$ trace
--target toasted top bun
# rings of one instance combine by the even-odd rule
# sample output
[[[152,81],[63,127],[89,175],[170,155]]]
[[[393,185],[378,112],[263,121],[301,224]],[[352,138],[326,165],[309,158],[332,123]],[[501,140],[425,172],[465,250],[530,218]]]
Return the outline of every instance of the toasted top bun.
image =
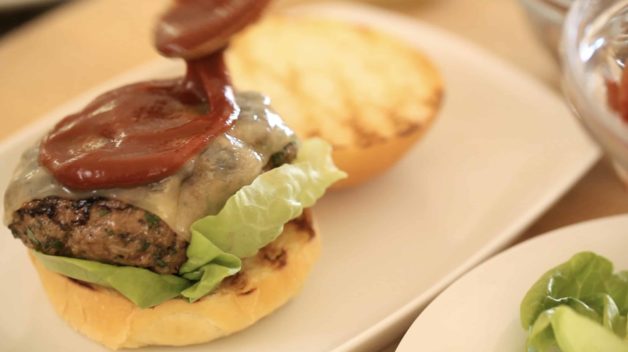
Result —
[[[181,299],[172,299],[150,309],[141,309],[115,291],[68,278],[48,270],[31,253],[31,259],[38,273],[48,296],[57,313],[75,329],[111,349],[139,347],[149,345],[161,345],[178,346],[202,343],[227,335],[247,327],[285,303],[298,292],[319,253],[320,243],[310,212],[306,210],[301,217],[286,224],[283,233],[273,242],[259,251],[256,256],[245,259],[240,273],[225,280],[215,292],[194,303]]]
[[[360,25],[313,18],[275,16],[264,19],[233,40],[227,55],[227,60],[234,84],[238,90],[254,90],[262,92],[271,98],[273,106],[286,122],[303,138],[318,136],[330,142],[334,148],[333,159],[339,167],[348,173],[349,177],[335,184],[340,186],[355,185],[389,168],[421,137],[431,124],[440,105],[442,93],[442,80],[433,64],[415,48],[393,37]]]

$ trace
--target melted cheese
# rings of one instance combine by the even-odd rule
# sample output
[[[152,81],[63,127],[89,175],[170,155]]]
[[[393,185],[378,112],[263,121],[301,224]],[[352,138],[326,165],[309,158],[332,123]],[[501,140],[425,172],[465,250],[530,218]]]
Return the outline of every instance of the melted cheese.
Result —
[[[242,187],[249,184],[260,174],[272,155],[280,151],[289,143],[296,141],[295,135],[270,108],[268,99],[258,93],[239,93],[236,99],[242,110],[234,126],[225,133],[213,139],[203,152],[193,159],[187,162],[179,172],[158,182],[139,187],[103,189],[86,192],[77,192],[65,187],[55,180],[51,173],[38,163],[39,143],[24,153],[5,194],[5,224],[9,225],[13,213],[30,200],[53,196],[75,199],[94,197],[105,197],[119,200],[154,213],[167,223],[174,231],[187,238],[190,225],[196,220],[204,216],[218,213],[229,197]]]

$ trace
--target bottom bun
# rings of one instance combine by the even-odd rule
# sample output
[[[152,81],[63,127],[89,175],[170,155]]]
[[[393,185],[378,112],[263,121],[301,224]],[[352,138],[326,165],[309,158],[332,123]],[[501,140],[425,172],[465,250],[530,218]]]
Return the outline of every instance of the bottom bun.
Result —
[[[310,212],[306,210],[302,216],[286,224],[283,233],[273,242],[259,251],[258,255],[243,260],[242,272],[225,280],[216,291],[194,303],[181,299],[172,299],[150,309],[141,309],[115,291],[68,278],[48,270],[31,254],[31,259],[38,273],[48,296],[57,313],[76,330],[111,349],[140,347],[150,345],[180,346],[207,342],[246,328],[285,303],[298,292],[320,252],[320,242]]]

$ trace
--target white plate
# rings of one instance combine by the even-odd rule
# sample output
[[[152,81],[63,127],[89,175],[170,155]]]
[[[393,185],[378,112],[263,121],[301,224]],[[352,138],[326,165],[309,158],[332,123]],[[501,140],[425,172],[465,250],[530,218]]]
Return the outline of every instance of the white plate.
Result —
[[[395,15],[361,6],[328,4],[304,7],[300,11],[356,21],[387,30],[428,53],[442,70],[446,84],[446,100],[441,116],[426,138],[396,167],[382,177],[358,189],[331,194],[316,206],[324,241],[323,255],[302,293],[288,305],[248,330],[211,344],[215,350],[244,351],[307,351],[377,349],[402,334],[425,304],[458,276],[504,246],[573,184],[596,160],[599,152],[584,135],[559,98],[540,84],[470,44],[432,27]],[[49,351],[98,350],[97,346],[67,328],[50,309],[24,253],[23,246],[3,228],[0,234],[0,302],[2,313],[0,317],[0,350],[45,350]],[[163,76],[182,67],[166,61],[160,61],[123,76],[51,113],[39,123],[0,145],[0,187],[5,187],[20,152],[56,120],[79,107],[104,88],[141,78]],[[202,350],[204,346],[186,350]]]
[[[628,226],[628,216],[623,215],[574,225],[557,230],[518,245],[498,255],[472,270],[449,287],[424,310],[411,327],[398,347],[397,352],[424,351],[437,352],[441,351],[524,352],[526,335],[519,322],[519,304],[526,292],[539,277],[553,267],[567,260],[573,255],[581,251],[593,251],[610,259],[615,265],[615,270],[628,270],[628,257],[626,251],[628,240],[626,233]]]

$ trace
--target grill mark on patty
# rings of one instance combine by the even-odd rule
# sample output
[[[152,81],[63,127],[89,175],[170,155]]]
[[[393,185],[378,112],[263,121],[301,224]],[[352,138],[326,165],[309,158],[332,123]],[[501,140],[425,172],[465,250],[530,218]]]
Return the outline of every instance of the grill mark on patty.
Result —
[[[46,254],[92,260],[110,264],[132,266],[145,268],[161,274],[175,274],[187,258],[186,253],[187,242],[170,229],[160,218],[153,214],[118,200],[96,197],[74,200],[52,196],[41,199],[36,199],[26,203],[13,214],[13,221],[9,226],[14,236],[21,239],[26,246]]]

